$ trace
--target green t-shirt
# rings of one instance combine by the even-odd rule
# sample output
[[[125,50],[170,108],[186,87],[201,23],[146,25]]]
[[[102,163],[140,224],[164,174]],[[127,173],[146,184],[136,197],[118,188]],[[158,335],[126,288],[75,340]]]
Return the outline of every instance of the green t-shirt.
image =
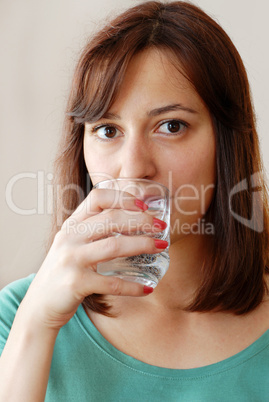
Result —
[[[139,361],[121,352],[114,347],[102,336],[89,319],[81,305],[75,315],[60,331],[56,341],[45,402],[93,401],[98,402],[143,402],[158,401],[167,402],[171,401],[194,402],[247,402],[269,401],[269,330],[263,334],[260,338],[246,349],[235,355],[218,363],[198,368],[177,370],[157,367]],[[26,278],[12,283],[0,292],[0,354],[4,346],[17,309],[34,276]],[[14,387],[17,380],[14,376]]]

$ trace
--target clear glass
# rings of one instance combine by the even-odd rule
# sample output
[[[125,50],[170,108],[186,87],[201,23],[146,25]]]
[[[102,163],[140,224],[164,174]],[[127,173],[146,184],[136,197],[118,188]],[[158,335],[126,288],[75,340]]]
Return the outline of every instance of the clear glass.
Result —
[[[116,179],[102,181],[96,184],[93,188],[100,189],[106,189],[119,190],[115,192],[115,201],[120,202],[124,207],[124,200],[130,194],[147,204],[148,208],[145,213],[151,214],[155,217],[165,222],[167,226],[165,230],[161,232],[155,233],[136,232],[135,235],[144,235],[167,241],[169,246],[164,250],[155,254],[144,254],[114,259],[110,261],[99,263],[97,266],[97,272],[103,275],[107,275],[116,276],[125,280],[137,282],[147,286],[156,287],[158,283],[167,271],[169,264],[169,256],[168,251],[170,243],[170,201],[169,190],[161,184],[151,180],[141,179],[132,179],[120,178]],[[112,236],[121,236],[116,231]],[[133,212],[124,210],[126,213],[130,212],[133,218]],[[130,224],[134,224],[134,219],[130,220]]]

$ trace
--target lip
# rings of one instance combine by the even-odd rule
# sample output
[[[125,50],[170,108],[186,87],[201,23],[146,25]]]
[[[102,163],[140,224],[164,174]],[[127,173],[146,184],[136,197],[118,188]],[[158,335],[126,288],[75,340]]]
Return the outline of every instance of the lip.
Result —
[[[161,196],[152,195],[148,195],[144,197],[143,196],[143,201],[148,207],[147,211],[149,212],[152,211],[162,211],[166,209],[166,200],[165,198]]]
[[[147,203],[148,202],[152,202],[157,201],[164,198],[163,196],[154,194],[144,194],[143,197],[143,202]]]

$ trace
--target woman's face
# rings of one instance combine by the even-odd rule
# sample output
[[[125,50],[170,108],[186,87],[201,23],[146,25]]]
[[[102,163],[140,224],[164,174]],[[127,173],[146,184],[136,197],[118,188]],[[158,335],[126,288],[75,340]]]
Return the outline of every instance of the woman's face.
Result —
[[[200,97],[185,77],[170,63],[168,55],[164,52],[154,49],[149,49],[135,56],[129,66],[117,97],[110,109],[101,120],[90,124],[85,124],[84,147],[85,162],[93,184],[110,177],[144,178],[156,181],[165,185],[170,189],[172,198],[171,228],[172,232],[171,240],[174,241],[191,230],[192,225],[202,218],[209,206],[214,192],[214,186],[216,179],[215,156],[215,140],[211,116]]]

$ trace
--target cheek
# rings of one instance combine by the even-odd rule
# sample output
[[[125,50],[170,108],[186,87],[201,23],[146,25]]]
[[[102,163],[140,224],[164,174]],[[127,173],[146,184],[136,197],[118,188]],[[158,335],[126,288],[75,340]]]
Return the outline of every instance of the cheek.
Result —
[[[84,144],[84,158],[85,164],[93,185],[101,181],[113,178],[113,172],[110,166],[110,170],[109,168],[107,158],[103,158],[98,152],[95,152]]]
[[[202,150],[185,153],[178,162],[177,166],[173,166],[173,195],[172,212],[180,216],[185,221],[195,221],[206,213],[210,204],[215,190],[216,176],[215,148],[213,143],[207,150]]]

